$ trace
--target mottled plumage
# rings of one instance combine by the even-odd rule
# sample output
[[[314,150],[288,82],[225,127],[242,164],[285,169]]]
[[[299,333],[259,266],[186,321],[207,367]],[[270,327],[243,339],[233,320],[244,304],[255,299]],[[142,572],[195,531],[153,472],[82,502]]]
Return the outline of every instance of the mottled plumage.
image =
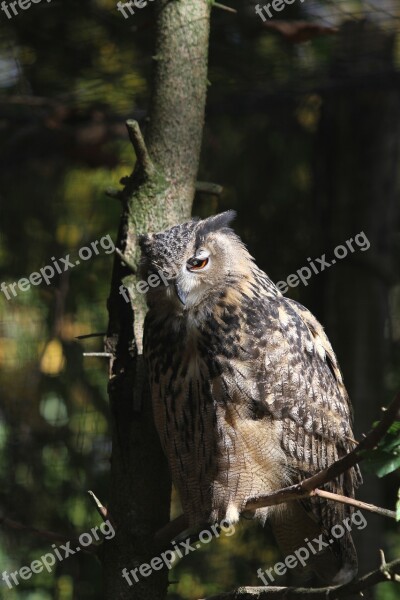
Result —
[[[276,490],[321,470],[352,449],[352,421],[350,405],[335,355],[321,326],[308,310],[296,302],[282,296],[267,275],[258,268],[240,239],[228,226],[235,214],[230,211],[202,221],[196,220],[141,238],[143,277],[162,269],[170,284],[149,289],[147,299],[149,310],[145,321],[144,350],[149,372],[155,422],[185,514],[191,526],[228,519],[236,522],[249,497]],[[340,504],[315,499],[256,510],[255,517],[263,521],[268,518],[283,553],[288,554],[320,533],[329,540],[329,530],[348,515],[348,508]],[[340,538],[322,555],[313,559],[309,566],[323,579],[337,582],[349,579],[356,571],[357,560],[350,533]],[[325,487],[352,497],[360,477],[358,470],[353,470]]]

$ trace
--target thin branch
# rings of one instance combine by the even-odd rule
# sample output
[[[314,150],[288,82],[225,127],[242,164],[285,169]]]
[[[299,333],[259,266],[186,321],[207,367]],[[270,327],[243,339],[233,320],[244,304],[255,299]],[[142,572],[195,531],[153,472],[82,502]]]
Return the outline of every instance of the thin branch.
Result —
[[[182,514],[168,523],[155,534],[154,540],[156,544],[157,548],[163,548],[168,545],[173,538],[178,535],[185,530],[188,525],[186,517]]]
[[[43,106],[49,106],[54,107],[61,103],[60,102],[62,97],[59,97],[58,101],[52,98],[35,96],[17,95],[13,95],[0,99],[0,104],[5,104],[9,105],[12,104],[18,105]]]
[[[383,550],[381,548],[379,551],[380,555],[381,563],[380,569],[385,576],[387,580],[391,580],[400,583],[400,576],[398,573],[394,572],[391,571],[390,566],[391,565],[386,562],[386,558]]]
[[[213,7],[232,13],[237,14],[238,11],[237,10],[230,7],[217,2],[213,2]]]
[[[275,20],[273,21],[261,23],[261,26],[266,29],[278,32],[283,37],[291,43],[301,43],[312,39],[319,36],[334,35],[338,33],[338,28],[329,26],[325,26],[307,21],[291,21]]]
[[[378,569],[373,571],[354,581],[341,586],[318,588],[282,587],[242,587],[231,592],[219,594],[204,600],[269,600],[273,598],[289,600],[335,600],[348,597],[352,594],[358,593],[370,588],[378,584],[389,580],[398,582],[400,574],[400,558],[382,566]]]
[[[15,521],[5,517],[0,517],[0,524],[8,528],[33,534],[38,537],[51,541],[56,541],[65,542],[70,540],[71,538],[61,534],[46,530],[40,530],[31,526],[27,526]]]
[[[130,140],[134,148],[136,154],[137,160],[145,175],[148,177],[153,176],[155,168],[149,154],[143,137],[138,123],[138,122],[129,118],[126,123]]]
[[[223,186],[213,183],[201,181],[197,181],[195,185],[195,188],[196,192],[200,192],[205,194],[216,195],[218,196],[222,194],[223,190]]]
[[[135,265],[129,261],[129,259],[123,254],[119,248],[117,248],[116,247],[115,252],[121,260],[128,268],[131,272],[135,274],[137,269]]]
[[[333,493],[324,490],[316,489],[311,493],[312,496],[316,496],[349,505],[374,513],[379,514],[386,517],[392,518],[396,520],[396,512],[367,503],[361,501],[356,499]]]
[[[105,194],[109,197],[114,198],[120,200],[122,199],[122,190],[119,190],[115,188],[109,187],[107,189],[106,187]]]
[[[105,352],[87,352],[83,353],[84,358],[85,357],[95,357],[108,358],[112,358],[113,356],[113,354]]]
[[[75,339],[81,340],[83,339],[87,339],[95,337],[102,337],[106,335],[106,333],[104,332],[99,332],[101,333],[96,333],[86,334],[78,336],[75,336]]]
[[[97,511],[103,520],[104,522],[109,521],[114,528],[115,529],[116,529],[115,524],[108,510],[97,497],[94,493],[93,491],[89,490],[87,492],[90,498],[94,504]]]
[[[41,530],[31,526],[28,526],[5,517],[0,517],[0,526],[4,526],[4,527],[36,536],[52,542],[58,542],[69,543],[79,545],[78,538],[75,533],[72,537],[46,530]],[[82,551],[90,554],[97,553],[98,547],[92,543],[91,545],[81,548]]]

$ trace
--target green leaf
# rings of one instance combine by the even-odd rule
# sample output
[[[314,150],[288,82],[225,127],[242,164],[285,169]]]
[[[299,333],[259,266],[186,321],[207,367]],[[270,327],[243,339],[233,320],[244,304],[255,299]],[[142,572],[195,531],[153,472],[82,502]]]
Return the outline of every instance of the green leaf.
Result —
[[[378,477],[382,477],[400,468],[400,453],[389,453],[383,450],[377,449],[367,454],[367,456],[364,462],[366,470],[370,472],[375,473]]]
[[[395,456],[400,453],[400,421],[395,421],[389,428],[379,443],[377,447],[379,451],[382,451]],[[366,451],[366,456],[374,457],[377,450]],[[374,422],[374,427],[376,424]]]
[[[385,438],[384,442],[386,442],[384,444],[377,446],[387,452],[398,449],[400,450],[400,437],[396,436],[391,441],[389,437]]]
[[[393,433],[394,434],[399,433],[400,435],[400,421],[395,421],[391,426],[388,431],[389,433]]]
[[[394,421],[387,431],[387,433],[394,434],[400,433],[400,421]],[[373,429],[381,422],[379,421],[375,421],[374,423],[373,421],[372,427]]]

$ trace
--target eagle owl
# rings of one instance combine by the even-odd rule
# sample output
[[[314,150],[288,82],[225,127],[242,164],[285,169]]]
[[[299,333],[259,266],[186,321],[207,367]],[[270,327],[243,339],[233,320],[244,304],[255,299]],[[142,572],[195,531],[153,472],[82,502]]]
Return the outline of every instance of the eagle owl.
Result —
[[[151,274],[162,272],[167,285],[149,288],[147,295],[148,310],[144,331],[144,352],[149,375],[155,423],[189,525],[195,527],[225,519],[234,524],[244,511],[247,499],[297,482],[323,469],[352,449],[352,416],[349,401],[335,355],[321,325],[309,311],[297,302],[283,296],[266,274],[258,268],[241,240],[229,226],[236,213],[229,211],[204,220],[193,220],[162,232],[141,236],[140,243],[142,252],[141,273],[146,280]],[[342,583],[351,579],[357,572],[357,559],[350,532],[339,539],[331,540],[330,529],[345,519],[349,509],[341,504],[314,498],[255,510],[252,516],[264,522],[268,518],[280,549],[286,555],[305,545],[305,540],[321,535],[329,544],[328,549],[310,558],[308,567],[325,582]],[[352,497],[360,479],[359,470],[354,468],[326,486],[328,490]]]

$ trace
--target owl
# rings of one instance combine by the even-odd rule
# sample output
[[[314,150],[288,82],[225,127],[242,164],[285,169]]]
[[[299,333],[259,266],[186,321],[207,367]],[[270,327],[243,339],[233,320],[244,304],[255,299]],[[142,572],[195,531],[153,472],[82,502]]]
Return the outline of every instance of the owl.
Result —
[[[251,497],[272,492],[301,480],[323,469],[350,451],[353,447],[352,412],[336,357],[321,325],[307,309],[295,301],[283,296],[266,274],[258,268],[242,241],[229,226],[236,213],[228,211],[203,220],[195,219],[162,232],[141,236],[141,276],[147,280],[152,274],[162,273],[164,284],[148,288],[147,297],[148,310],[144,328],[144,352],[150,384],[155,424],[189,525],[194,528],[224,520],[234,524],[245,511],[246,502]],[[322,581],[337,584],[351,580],[357,572],[357,557],[349,530],[339,539],[333,539],[329,530],[349,516],[349,507],[316,497],[255,510],[250,516],[264,523],[267,519],[282,553],[286,556],[315,537],[325,540],[323,550],[310,558],[307,568]],[[351,469],[325,487],[330,491],[352,497],[361,479],[358,469]]]

